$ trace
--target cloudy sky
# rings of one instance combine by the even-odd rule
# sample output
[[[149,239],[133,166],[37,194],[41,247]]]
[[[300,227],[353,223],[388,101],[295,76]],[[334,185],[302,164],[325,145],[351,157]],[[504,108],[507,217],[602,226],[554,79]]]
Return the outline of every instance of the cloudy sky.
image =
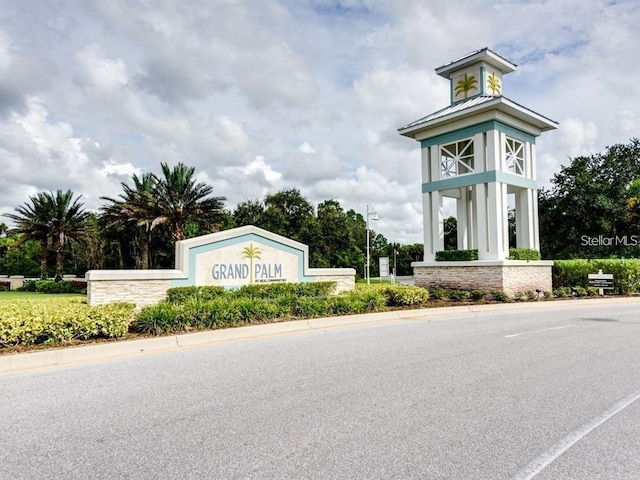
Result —
[[[518,65],[518,69],[504,78],[503,92],[506,97],[560,123],[559,130],[546,133],[537,141],[539,185],[545,186],[561,164],[578,155],[596,153],[640,135],[640,0],[543,0],[539,1],[427,0],[0,0],[0,213],[10,212],[38,191],[73,189],[91,210],[100,207],[100,196],[117,196],[132,173],[159,172],[160,162],[194,165],[201,181],[212,184],[215,195],[226,196],[229,210],[243,200],[263,199],[265,194],[296,186],[314,205],[331,198],[364,214],[369,203],[382,218],[372,226],[391,242],[420,243],[422,228],[419,143],[399,135],[396,129],[449,104],[448,84],[433,69],[485,46]]]

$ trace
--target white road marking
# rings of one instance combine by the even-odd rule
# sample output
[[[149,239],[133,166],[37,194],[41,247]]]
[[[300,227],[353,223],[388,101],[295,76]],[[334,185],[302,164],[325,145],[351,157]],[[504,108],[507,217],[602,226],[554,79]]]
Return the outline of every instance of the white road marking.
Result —
[[[543,332],[553,330],[563,329],[568,328],[575,327],[578,325],[567,325],[565,326],[555,327],[538,330],[519,333],[508,335],[506,335],[502,338],[511,338],[519,336],[524,335]]]
[[[621,400],[606,410],[600,415],[565,437],[554,445],[548,450],[533,461],[518,473],[513,480],[530,480],[534,478],[544,469],[552,463],[583,438],[604,423],[635,402],[640,399],[640,390],[637,391]]]

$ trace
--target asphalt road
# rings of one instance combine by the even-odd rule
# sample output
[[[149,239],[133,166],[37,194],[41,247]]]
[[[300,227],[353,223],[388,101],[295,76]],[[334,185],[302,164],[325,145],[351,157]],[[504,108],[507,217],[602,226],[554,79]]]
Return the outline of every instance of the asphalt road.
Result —
[[[95,363],[0,376],[0,479],[177,479],[226,478],[285,479],[291,478],[326,479],[629,479],[640,479],[640,313],[637,304],[581,307],[578,300],[573,308],[478,314],[315,331]]]

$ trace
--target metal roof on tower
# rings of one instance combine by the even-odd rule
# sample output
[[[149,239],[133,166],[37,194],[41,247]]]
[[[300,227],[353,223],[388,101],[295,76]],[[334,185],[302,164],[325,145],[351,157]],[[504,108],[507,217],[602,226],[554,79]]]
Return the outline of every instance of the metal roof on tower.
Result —
[[[404,136],[413,137],[417,131],[428,129],[440,124],[447,123],[472,114],[477,114],[492,110],[501,111],[508,114],[513,117],[522,119],[529,123],[534,125],[542,131],[557,129],[558,123],[523,106],[503,96],[492,96],[480,95],[458,102],[408,124],[398,129],[399,133]]]
[[[517,65],[509,61],[486,47],[485,48],[472,52],[461,57],[440,67],[435,70],[437,74],[445,78],[450,78],[451,73],[453,73],[457,71],[479,62],[483,62],[494,67],[504,73],[509,73],[515,71]]]

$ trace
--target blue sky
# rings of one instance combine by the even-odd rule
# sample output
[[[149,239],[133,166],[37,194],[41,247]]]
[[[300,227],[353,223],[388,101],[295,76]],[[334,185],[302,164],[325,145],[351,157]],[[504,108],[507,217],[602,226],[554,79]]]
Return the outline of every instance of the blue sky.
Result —
[[[227,196],[230,210],[240,201],[258,199],[283,188],[296,187],[314,204],[331,198],[363,214],[370,203],[382,219],[374,227],[392,242],[420,243],[422,228],[419,145],[397,133],[397,128],[448,105],[448,82],[435,74],[434,69],[469,52],[487,47],[518,65],[518,69],[504,78],[504,96],[560,123],[559,129],[537,139],[538,183],[545,186],[561,164],[578,155],[596,153],[640,135],[640,64],[636,47],[640,44],[640,1],[611,2],[591,0],[520,1],[448,0],[353,0],[339,1],[267,0],[111,1],[89,0],[0,0],[0,213],[9,212],[40,190],[73,189],[91,210],[100,207],[99,196],[116,196],[132,173],[158,172],[160,162],[195,165],[201,181],[213,184],[215,195]]]

